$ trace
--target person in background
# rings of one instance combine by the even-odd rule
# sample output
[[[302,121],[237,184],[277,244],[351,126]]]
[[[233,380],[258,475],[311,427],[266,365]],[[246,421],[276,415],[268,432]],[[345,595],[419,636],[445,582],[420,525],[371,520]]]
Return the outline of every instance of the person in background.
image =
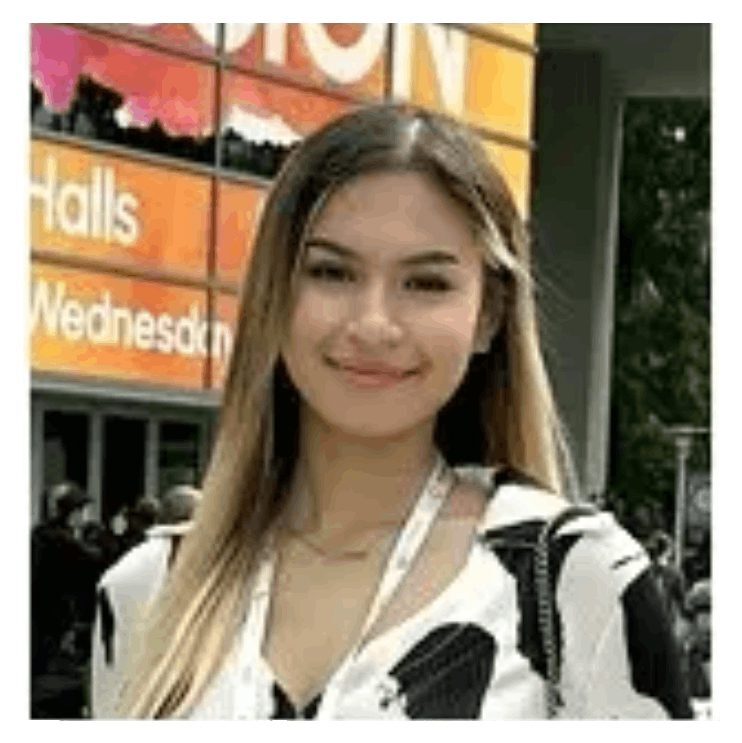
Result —
[[[123,535],[126,531],[128,522],[126,515],[126,508],[121,508],[106,519],[105,519],[102,527],[102,531],[97,535],[97,543],[102,552],[104,565],[103,571],[111,566],[122,554],[124,547],[122,539]]]
[[[161,498],[159,523],[168,525],[181,524],[191,521],[197,506],[201,498],[201,492],[193,486],[184,484],[173,486]]]
[[[690,625],[687,638],[686,653],[688,659],[691,695],[695,699],[705,700],[711,698],[711,598],[710,581],[707,579],[696,582],[690,589],[686,598],[686,610]]]
[[[172,565],[183,537],[191,527],[195,511],[201,499],[200,490],[188,485],[176,485],[168,490],[162,497],[159,509],[159,522],[147,529],[145,541],[130,550],[101,577],[96,594],[97,611],[92,641],[91,682],[91,709],[94,718],[107,717],[112,715],[118,696],[122,675],[122,660],[127,657],[126,649],[129,639],[126,629],[132,626],[132,620],[127,611],[131,598],[140,595],[145,589],[136,578],[141,564],[151,560],[153,554],[165,553],[168,569]]]
[[[109,520],[108,525],[109,530],[119,539],[125,532],[127,528],[128,522],[126,514],[126,508],[124,507],[114,513]]]
[[[690,525],[687,531],[687,542],[684,549],[683,566],[683,572],[690,586],[697,582],[709,578],[711,574],[711,531],[708,526]]]
[[[136,502],[126,513],[126,528],[121,537],[121,553],[122,555],[145,540],[147,531],[159,521],[160,504],[155,498],[147,497],[141,497]]]
[[[105,540],[105,528],[96,521],[88,521],[83,526],[81,532],[81,542],[89,552],[90,558],[87,563],[85,571],[81,574],[80,579],[84,589],[81,593],[81,603],[79,607],[79,620],[83,622],[90,627],[94,618],[95,600],[95,587],[103,572],[108,567]],[[89,648],[89,642],[85,642],[85,648]]]
[[[90,499],[75,482],[65,481],[52,486],[47,493],[45,500],[47,519],[31,531],[31,716],[35,719],[60,718],[74,719],[82,716],[82,668],[85,659],[80,656],[79,629],[84,619],[86,579],[97,562],[97,553],[81,540],[82,527],[86,520]]]
[[[652,533],[647,541],[646,548],[652,562],[653,572],[659,586],[662,597],[665,603],[667,612],[671,619],[675,635],[681,642],[686,630],[683,614],[685,595],[685,580],[683,574],[674,566],[674,544],[670,536],[661,530],[657,530]]]
[[[148,539],[164,538],[169,539],[171,545],[169,563],[174,561],[183,536],[190,529],[194,514],[202,496],[199,490],[189,485],[176,485],[168,490],[162,498],[159,523],[148,530],[147,535]]]

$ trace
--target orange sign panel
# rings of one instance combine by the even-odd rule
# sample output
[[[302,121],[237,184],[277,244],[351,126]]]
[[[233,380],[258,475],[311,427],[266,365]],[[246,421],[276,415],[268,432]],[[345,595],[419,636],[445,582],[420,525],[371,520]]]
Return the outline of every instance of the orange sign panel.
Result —
[[[210,182],[206,177],[67,146],[35,140],[31,144],[31,244],[33,248],[112,262],[120,266],[144,269],[164,269],[197,278],[206,277],[211,203]]]
[[[184,49],[205,55],[215,56],[217,31],[216,24],[171,23],[147,24],[113,23],[111,24],[89,24],[118,33],[123,33],[138,37],[160,46]]]
[[[35,370],[73,373],[191,388],[202,388],[204,363],[209,352],[216,361],[227,356],[232,342],[230,329],[218,321],[209,324],[206,308],[206,292],[202,291],[103,274],[97,274],[33,263],[30,296],[31,363]]]
[[[220,293],[215,296],[215,313],[218,323],[229,330],[230,338],[234,340],[239,307],[239,300],[237,296],[224,293]],[[230,345],[225,354],[214,355],[212,369],[212,387],[216,389],[222,389],[225,382],[229,359],[231,355],[232,346]]]
[[[218,228],[216,261],[218,278],[236,285],[240,284],[251,253],[258,220],[265,196],[265,190],[248,184],[226,181],[221,181],[219,185],[218,204]]]
[[[369,98],[382,98],[385,92],[386,64],[388,37],[388,24],[310,23],[276,23],[272,24],[227,24],[225,41],[232,62],[245,68],[287,73],[322,87],[342,86],[344,92]]]

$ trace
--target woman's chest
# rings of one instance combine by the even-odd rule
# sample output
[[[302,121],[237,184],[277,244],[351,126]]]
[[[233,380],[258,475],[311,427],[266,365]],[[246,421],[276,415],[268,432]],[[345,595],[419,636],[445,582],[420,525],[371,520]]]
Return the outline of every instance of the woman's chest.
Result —
[[[301,705],[322,691],[345,659],[352,653],[359,655],[371,643],[421,614],[449,589],[462,574],[471,545],[472,527],[462,522],[446,522],[434,531],[418,558],[410,565],[385,565],[387,546],[368,560],[336,562],[312,559],[300,550],[289,551],[282,560],[275,579],[263,650],[263,656],[290,698]],[[400,572],[397,588],[384,600],[380,595],[380,585],[395,570]]]
[[[490,591],[476,590],[476,577],[471,568],[421,612],[377,637],[338,674],[336,667],[316,672],[319,681],[306,680],[314,668],[325,668],[327,653],[312,654],[310,644],[317,641],[317,632],[302,633],[301,628],[292,626],[284,647],[294,641],[299,655],[294,666],[280,667],[280,655],[266,653],[253,665],[250,684],[238,685],[236,697],[248,700],[245,716],[259,719],[323,715],[335,719],[532,719],[544,716],[544,682],[522,645],[517,600],[510,585],[492,586]],[[214,698],[232,695],[228,681],[215,690]],[[326,632],[328,644],[336,642],[332,632]],[[305,683],[305,691],[289,684]],[[226,707],[218,716],[231,716]],[[203,708],[198,716],[210,716]],[[304,636],[296,643],[297,631]]]
[[[375,572],[371,563],[343,564],[324,564],[307,559],[302,563],[297,556],[283,561],[274,583],[262,652],[263,657],[291,701],[301,707],[323,689],[329,677],[350,651],[359,637],[375,584]]]

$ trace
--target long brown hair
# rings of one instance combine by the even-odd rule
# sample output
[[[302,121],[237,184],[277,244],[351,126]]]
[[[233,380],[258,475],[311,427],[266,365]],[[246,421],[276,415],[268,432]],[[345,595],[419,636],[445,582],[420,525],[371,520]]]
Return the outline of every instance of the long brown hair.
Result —
[[[224,391],[217,436],[203,487],[203,497],[194,529],[186,538],[164,588],[154,605],[120,701],[122,715],[138,717],[169,717],[187,714],[230,652],[247,607],[247,585],[259,550],[284,507],[296,457],[299,401],[280,358],[280,347],[291,314],[294,280],[299,263],[303,234],[329,194],[352,178],[374,170],[413,169],[429,174],[466,212],[481,244],[486,267],[484,301],[487,311],[502,311],[499,329],[487,352],[473,356],[462,384],[437,418],[436,443],[449,463],[511,466],[557,493],[562,492],[560,427],[538,342],[527,234],[507,186],[477,141],[464,126],[447,117],[406,105],[387,103],[361,108],[328,124],[308,138],[289,156],[269,192],[257,233],[251,263],[243,282],[235,342]]]

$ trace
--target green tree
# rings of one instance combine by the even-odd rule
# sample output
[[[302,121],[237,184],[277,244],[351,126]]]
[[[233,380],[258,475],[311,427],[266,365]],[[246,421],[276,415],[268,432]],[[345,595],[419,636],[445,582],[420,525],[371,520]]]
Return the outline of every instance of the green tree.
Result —
[[[706,100],[637,100],[627,101],[624,122],[624,150],[622,167],[613,372],[610,490],[629,512],[643,505],[662,515],[666,529],[672,525],[675,473],[673,444],[662,428],[679,423],[710,426],[710,105]],[[692,468],[709,469],[709,442],[705,436],[695,447],[690,460]]]

